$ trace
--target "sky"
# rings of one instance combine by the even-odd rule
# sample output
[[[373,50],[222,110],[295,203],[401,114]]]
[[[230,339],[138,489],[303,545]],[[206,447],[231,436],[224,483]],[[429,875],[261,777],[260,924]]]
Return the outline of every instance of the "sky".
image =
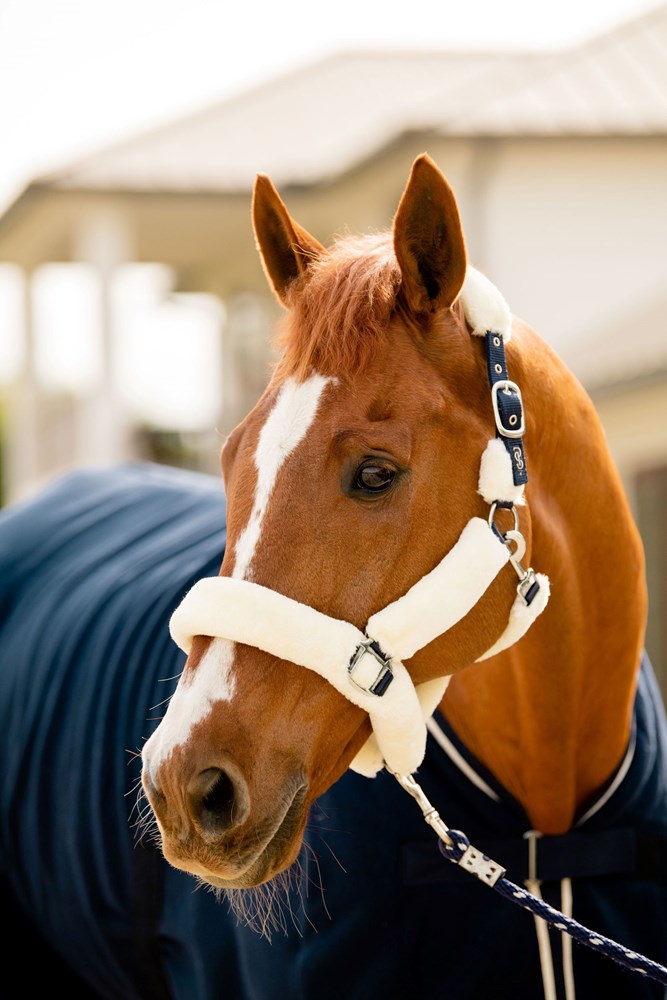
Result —
[[[0,212],[32,178],[102,147],[329,54],[346,49],[447,49],[550,48],[571,45],[658,6],[655,0],[562,0],[552,5],[529,0],[409,0],[341,0],[325,5],[314,0],[238,0],[234,3],[215,0],[0,0]]]

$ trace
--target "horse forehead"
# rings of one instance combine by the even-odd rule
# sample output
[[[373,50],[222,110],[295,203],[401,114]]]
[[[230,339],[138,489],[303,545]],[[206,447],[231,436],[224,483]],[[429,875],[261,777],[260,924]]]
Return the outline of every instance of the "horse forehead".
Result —
[[[303,439],[311,426],[318,410],[324,389],[334,380],[330,377],[315,374],[301,382],[289,377],[281,386],[266,419],[260,429],[255,457],[255,461],[260,479],[271,476],[274,469],[278,468]]]
[[[307,434],[321,406],[321,398],[326,387],[337,382],[337,378],[314,373],[305,380],[298,381],[293,377],[286,378],[274,390],[269,389],[262,401],[228,437],[222,451],[222,463],[227,485],[236,484],[232,491],[235,503],[253,502],[263,495],[267,498],[272,491],[278,471]]]
[[[246,578],[252,571],[252,563],[260,540],[264,520],[274,489],[280,469],[306,436],[315,418],[323,391],[332,379],[314,373],[310,378],[300,382],[293,378],[288,379],[281,385],[259,432],[252,460],[256,473],[252,504],[244,525],[233,546],[234,560],[233,575],[237,578]]]
[[[264,512],[273,492],[279,472],[296,449],[303,444],[320,410],[324,391],[335,379],[314,373],[307,379],[300,382],[291,377],[282,383],[259,422],[255,444],[246,454],[248,472],[251,468],[256,476],[254,487],[247,483],[252,500],[252,510],[255,516]]]

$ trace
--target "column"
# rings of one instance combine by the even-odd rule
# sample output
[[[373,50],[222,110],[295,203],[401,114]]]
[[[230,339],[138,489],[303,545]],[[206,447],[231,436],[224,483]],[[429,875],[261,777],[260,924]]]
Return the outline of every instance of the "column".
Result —
[[[39,387],[37,382],[35,358],[35,336],[32,294],[32,271],[24,271],[23,320],[24,360],[21,374],[6,395],[7,400],[6,427],[3,456],[4,503],[13,503],[26,497],[35,491],[41,483],[43,472],[40,468],[40,455],[39,440],[40,436]]]
[[[112,293],[112,282],[118,268],[132,259],[130,229],[120,214],[111,210],[97,210],[84,218],[75,236],[74,259],[94,267],[100,283],[100,325],[102,368],[99,385],[91,395],[81,401],[78,407],[77,419],[75,465],[104,465],[127,461],[134,456],[131,429],[122,400],[116,375],[116,358]]]

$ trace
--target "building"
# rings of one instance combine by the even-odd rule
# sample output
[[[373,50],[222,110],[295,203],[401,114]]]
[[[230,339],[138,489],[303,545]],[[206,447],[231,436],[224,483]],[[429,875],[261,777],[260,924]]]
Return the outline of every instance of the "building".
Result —
[[[221,390],[218,413],[210,432],[184,433],[168,425],[143,429],[168,459],[215,470],[220,441],[262,393],[272,357],[269,331],[278,313],[255,250],[250,218],[250,194],[256,172],[270,174],[295,217],[325,244],[339,230],[366,231],[389,225],[414,156],[427,150],[448,176],[459,201],[471,260],[500,287],[515,312],[537,329],[572,367],[596,403],[647,544],[651,613],[648,648],[667,686],[667,529],[663,514],[667,501],[667,252],[667,5],[575,48],[550,53],[344,53],[91,156],[54,175],[35,179],[0,218],[0,261],[19,266],[26,277],[27,364],[6,402],[5,487],[8,499],[23,495],[66,466],[136,456],[142,440],[124,410],[113,375],[113,278],[127,261],[166,265],[172,278],[169,294],[206,293],[220,303]],[[36,375],[31,285],[45,263],[77,261],[91,264],[99,280],[99,323],[105,360],[100,381],[86,396],[53,397],[43,390]]]

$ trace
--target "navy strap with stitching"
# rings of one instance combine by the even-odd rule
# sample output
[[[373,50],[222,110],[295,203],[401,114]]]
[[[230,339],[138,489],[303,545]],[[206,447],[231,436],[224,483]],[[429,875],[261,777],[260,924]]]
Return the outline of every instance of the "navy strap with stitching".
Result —
[[[523,425],[524,416],[521,396],[516,385],[509,381],[504,341],[501,334],[489,330],[486,335],[488,380],[497,404],[496,436],[501,438],[512,460],[513,481],[516,486],[525,484],[528,479],[522,436],[516,436]],[[494,389],[498,382],[507,384]]]

